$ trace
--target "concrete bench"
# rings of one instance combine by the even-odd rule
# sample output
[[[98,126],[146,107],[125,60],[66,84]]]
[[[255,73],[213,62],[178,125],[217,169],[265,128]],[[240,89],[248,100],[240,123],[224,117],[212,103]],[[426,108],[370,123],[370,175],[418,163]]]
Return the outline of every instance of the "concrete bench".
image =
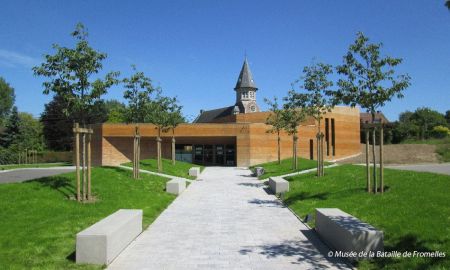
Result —
[[[384,234],[369,224],[365,223],[354,217],[336,208],[318,208],[316,210],[315,229],[323,240],[331,247],[338,251],[347,252],[356,252],[356,253],[373,251],[376,255],[376,251],[383,251],[384,248],[383,241]],[[362,259],[360,258],[352,258],[355,259]]]
[[[287,192],[289,191],[289,182],[281,177],[270,177],[269,180],[269,186],[272,191],[276,194]]]
[[[176,178],[174,178],[166,183],[166,192],[177,195],[183,192],[186,188],[186,181],[182,179]]]
[[[265,172],[265,171],[263,167],[255,167],[255,176],[258,177],[264,174]]]
[[[189,176],[191,176],[198,177],[200,174],[200,167],[193,167],[189,169]]]
[[[142,224],[143,210],[133,210],[121,209],[94,224],[76,235],[76,263],[87,263],[103,265],[109,265],[142,231]]]

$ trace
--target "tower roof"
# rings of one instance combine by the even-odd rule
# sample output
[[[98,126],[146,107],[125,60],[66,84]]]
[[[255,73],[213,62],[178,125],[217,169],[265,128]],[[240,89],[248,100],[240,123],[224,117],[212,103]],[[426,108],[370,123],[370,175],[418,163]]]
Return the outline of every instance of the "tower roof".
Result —
[[[235,89],[244,88],[253,88],[257,89],[257,87],[255,83],[247,61],[247,58],[245,58],[239,77],[235,87]]]

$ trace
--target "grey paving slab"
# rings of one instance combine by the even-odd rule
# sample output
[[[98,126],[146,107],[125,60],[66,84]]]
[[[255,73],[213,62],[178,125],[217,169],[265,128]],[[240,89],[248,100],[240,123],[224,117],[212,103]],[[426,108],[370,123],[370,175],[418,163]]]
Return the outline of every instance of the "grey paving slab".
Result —
[[[384,166],[387,168],[403,170],[407,170],[425,172],[429,172],[450,175],[450,163],[443,163],[439,164],[425,164],[405,165],[394,165]]]
[[[267,193],[263,184],[251,175],[248,169],[238,168],[208,167],[202,173],[199,181],[195,181],[134,241],[116,258],[108,268],[112,270],[117,269],[349,269],[348,265],[341,261],[326,256],[328,249],[317,237],[315,233],[298,220],[292,212],[281,204],[274,196]]]
[[[17,169],[0,172],[0,184],[7,183],[13,183],[22,182],[34,179],[51,176],[75,171],[75,166],[65,166],[63,167],[41,168],[31,168]]]

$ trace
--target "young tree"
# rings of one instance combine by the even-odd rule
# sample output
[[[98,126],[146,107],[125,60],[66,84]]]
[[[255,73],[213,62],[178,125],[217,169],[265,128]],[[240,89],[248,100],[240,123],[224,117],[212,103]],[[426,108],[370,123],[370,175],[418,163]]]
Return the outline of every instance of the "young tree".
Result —
[[[144,73],[136,70],[136,66],[132,65],[132,68],[135,73],[129,78],[124,78],[122,82],[125,88],[124,94],[124,98],[128,101],[128,105],[126,108],[124,117],[127,123],[144,123],[148,120],[147,113],[148,107],[152,100],[152,94],[159,91],[159,89],[153,87],[151,79],[148,77],[146,77]]]
[[[175,97],[172,103],[168,108],[168,127],[166,131],[167,132],[170,130],[172,133],[172,141],[171,139],[172,145],[172,164],[175,165],[176,163],[176,149],[175,128],[180,124],[186,122],[181,112],[182,106],[178,105],[177,100]]]
[[[266,131],[266,132],[274,134],[275,132],[277,135],[277,152],[278,164],[281,164],[281,140],[280,133],[285,127],[285,123],[283,120],[283,111],[280,107],[278,103],[278,100],[275,96],[272,101],[268,99],[264,99],[265,103],[269,106],[269,109],[270,113],[265,122],[266,125],[270,125],[271,127],[270,129]]]
[[[342,103],[353,106],[358,105],[372,114],[372,124],[375,123],[375,116],[378,108],[382,107],[394,97],[403,98],[403,92],[410,84],[410,77],[407,75],[402,75],[394,76],[395,72],[394,68],[402,63],[402,59],[387,56],[383,57],[379,54],[382,44],[377,44],[369,43],[369,40],[363,33],[359,32],[355,41],[349,48],[349,50],[343,59],[343,64],[336,67],[337,72],[343,76],[337,83],[339,88],[335,95],[335,102]],[[375,128],[373,128],[372,133],[373,149],[372,147],[373,159],[374,192],[377,192],[376,173],[375,146]],[[383,191],[383,183],[381,183],[381,191]],[[381,179],[382,177],[382,168],[381,170]],[[382,167],[382,159],[380,163]]]
[[[104,78],[91,79],[100,72],[103,66],[102,62],[106,59],[107,55],[97,51],[90,46],[87,40],[88,33],[83,24],[78,23],[71,35],[78,41],[74,48],[62,47],[56,44],[52,46],[56,51],[54,55],[45,55],[45,62],[40,65],[33,68],[34,75],[46,77],[50,80],[43,83],[44,89],[44,94],[48,94],[52,92],[60,96],[69,106],[64,110],[64,115],[78,114],[82,125],[89,124],[87,117],[86,112],[89,111],[96,101],[100,100],[101,96],[106,93],[111,86],[118,83],[119,72],[108,72]]]
[[[90,122],[86,115],[86,112],[92,111],[94,104],[100,100],[102,95],[106,93],[111,86],[118,83],[119,72],[110,72],[102,79],[93,77],[98,75],[103,66],[102,61],[106,59],[107,55],[93,49],[89,44],[87,40],[88,33],[83,24],[78,23],[71,35],[78,41],[74,48],[63,47],[56,44],[52,46],[56,51],[54,55],[45,55],[45,62],[40,65],[33,68],[34,75],[45,77],[50,80],[43,82],[44,90],[44,94],[53,93],[60,96],[68,105],[63,111],[66,116],[76,114],[81,119],[82,128],[85,128]],[[90,171],[86,172],[86,138],[90,139],[90,135],[82,134],[82,156],[83,188],[86,183],[90,188]],[[89,194],[83,193],[83,199],[89,199]],[[79,190],[79,184],[77,180],[77,190]],[[76,199],[80,200],[79,192]],[[78,166],[77,167],[77,175],[79,175]],[[78,145],[78,141],[74,145]],[[87,157],[88,161],[91,157]]]
[[[20,112],[19,115],[20,120],[19,127],[19,133],[17,137],[17,141],[15,143],[19,150],[30,149],[40,151],[44,150],[43,133],[43,128],[42,124],[29,113]]]
[[[323,176],[324,172],[323,166],[324,160],[323,139],[324,135],[321,131],[321,120],[323,119],[323,115],[332,110],[333,106],[331,96],[333,91],[329,88],[333,86],[333,82],[328,79],[328,76],[333,73],[332,66],[324,63],[317,63],[304,67],[302,79],[303,79],[303,83],[300,87],[306,90],[306,94],[298,94],[294,93],[293,96],[294,101],[298,99],[302,100],[305,99],[306,113],[310,116],[314,118],[317,123],[317,132],[316,136],[317,140],[317,173],[318,177]],[[298,79],[295,83],[299,83]]]
[[[152,123],[156,126],[157,132],[157,139],[156,137],[157,145],[157,163],[158,171],[160,172],[163,170],[162,165],[162,151],[161,144],[162,140],[161,136],[162,132],[168,130],[171,125],[170,122],[170,108],[177,102],[176,98],[171,98],[161,95],[161,91],[158,91],[157,95],[155,99],[151,101],[147,108],[146,121]]]
[[[285,103],[283,107],[282,116],[283,121],[285,124],[284,128],[287,133],[293,137],[293,170],[298,170],[298,156],[297,152],[298,138],[298,128],[301,123],[305,121],[306,117],[306,95],[297,93],[293,90],[290,90],[287,97],[284,98]]]
[[[12,88],[1,76],[0,78],[0,126],[3,126],[14,104],[15,98],[14,88]]]

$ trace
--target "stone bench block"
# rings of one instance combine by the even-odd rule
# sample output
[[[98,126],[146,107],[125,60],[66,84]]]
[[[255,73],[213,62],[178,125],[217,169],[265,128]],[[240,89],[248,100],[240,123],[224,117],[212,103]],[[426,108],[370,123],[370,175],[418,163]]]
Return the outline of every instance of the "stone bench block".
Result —
[[[191,176],[198,177],[200,174],[200,167],[193,167],[189,169],[189,175]]]
[[[289,190],[289,182],[281,177],[270,177],[269,180],[269,186],[272,191],[276,194],[288,192]]]
[[[255,176],[258,177],[264,174],[265,172],[265,171],[263,167],[255,167]]]
[[[331,247],[338,251],[349,252],[353,251],[357,254],[363,251],[366,252],[372,251],[376,253],[378,251],[383,251],[384,247],[383,242],[384,234],[369,224],[365,223],[354,217],[336,208],[318,208],[316,210],[315,229],[323,240]]]
[[[186,188],[186,181],[182,179],[176,178],[174,178],[166,183],[166,192],[173,194],[178,195],[183,192]]]
[[[121,209],[94,224],[76,235],[76,263],[86,263],[104,265],[110,264],[142,231],[142,226],[143,210],[138,210]]]

